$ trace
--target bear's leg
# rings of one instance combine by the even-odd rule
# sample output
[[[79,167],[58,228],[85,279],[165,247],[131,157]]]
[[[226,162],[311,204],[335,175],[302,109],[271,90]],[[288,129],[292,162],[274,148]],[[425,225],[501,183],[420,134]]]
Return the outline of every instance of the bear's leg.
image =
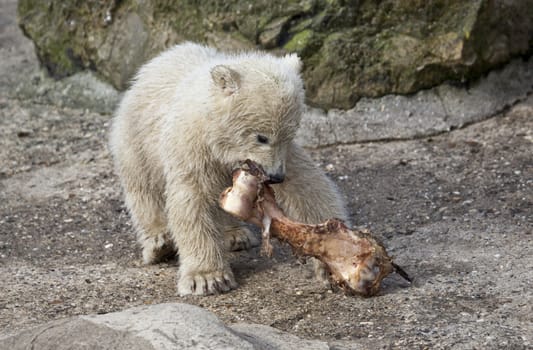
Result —
[[[178,249],[180,263],[177,286],[178,294],[182,296],[190,294],[199,295],[215,294],[228,291],[237,287],[232,271],[225,257],[224,241],[223,232],[216,224],[224,221],[222,215],[226,215],[216,204],[209,200],[209,196],[198,193],[198,187],[170,179],[167,183],[167,193],[166,200],[169,228],[174,242]]]
[[[226,250],[231,251],[246,250],[259,245],[259,241],[256,237],[251,230],[242,223],[234,218],[227,215],[224,221],[223,231],[224,233],[224,241]]]
[[[288,217],[296,221],[311,224],[318,224],[330,218],[338,218],[345,221],[348,226],[349,224],[348,216],[343,201],[334,184],[323,172],[315,166],[313,160],[299,146],[292,144],[287,156],[286,171],[285,181],[280,184],[273,185],[278,203]],[[326,271],[324,265],[315,258],[313,262],[317,278],[326,284],[328,284]]]
[[[135,226],[137,230],[137,237],[142,249],[143,262],[146,264],[154,264],[159,262],[174,255],[176,250],[168,232],[165,214],[161,204],[162,200],[156,196],[157,191],[151,192],[145,189],[135,190],[126,186],[126,203],[130,211]]]
[[[325,173],[315,166],[313,161],[305,152],[302,148],[292,143],[287,156],[285,181],[281,183],[272,186],[275,191],[277,201],[283,209],[288,217],[294,220],[299,221],[304,223],[315,224],[322,222],[330,218],[338,218],[347,222],[348,216],[342,198],[332,181],[325,174]]]

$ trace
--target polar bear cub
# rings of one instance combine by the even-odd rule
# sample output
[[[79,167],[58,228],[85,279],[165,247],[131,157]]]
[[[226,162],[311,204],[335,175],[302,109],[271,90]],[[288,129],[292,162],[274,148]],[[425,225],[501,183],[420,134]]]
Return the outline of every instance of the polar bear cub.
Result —
[[[218,198],[223,189],[231,184],[231,171],[243,160],[250,159],[262,165],[271,178],[279,203],[289,217],[302,222],[316,223],[331,217],[347,219],[342,201],[333,184],[293,140],[304,109],[304,90],[300,72],[301,62],[295,54],[278,57],[259,52],[228,54],[197,44],[185,43],[170,48],[141,67],[130,88],[125,94],[116,112],[111,128],[110,147],[125,195],[125,201],[133,220],[145,264],[155,263],[169,254],[179,253],[179,265],[177,289],[180,295],[194,294],[201,295],[225,292],[238,287],[226,256],[226,248],[247,248],[250,244],[249,231],[218,207]]]

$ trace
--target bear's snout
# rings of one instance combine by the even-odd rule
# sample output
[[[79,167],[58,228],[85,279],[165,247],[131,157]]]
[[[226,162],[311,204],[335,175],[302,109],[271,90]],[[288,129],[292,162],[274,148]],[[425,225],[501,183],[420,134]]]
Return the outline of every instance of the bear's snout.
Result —
[[[269,179],[267,180],[268,184],[276,184],[281,183],[283,182],[285,178],[285,174],[283,173],[277,173],[275,174],[268,174]]]

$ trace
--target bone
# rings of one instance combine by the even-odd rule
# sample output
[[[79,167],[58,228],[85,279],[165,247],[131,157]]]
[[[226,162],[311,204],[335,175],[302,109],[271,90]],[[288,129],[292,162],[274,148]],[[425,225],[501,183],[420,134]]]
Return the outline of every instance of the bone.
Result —
[[[263,230],[262,253],[268,256],[272,255],[273,248],[270,242],[270,237],[276,237],[279,241],[288,243],[296,254],[300,256],[311,256],[317,258],[325,264],[332,284],[338,286],[348,294],[358,294],[364,296],[372,296],[379,292],[382,280],[389,274],[394,271],[407,280],[411,281],[407,273],[392,261],[382,244],[372,236],[368,230],[360,230],[350,229],[340,220],[332,218],[323,223],[315,225],[304,224],[290,220],[276,203],[274,190],[268,185],[268,178],[261,167],[248,159],[233,175],[233,186],[228,188],[221,194],[220,205],[224,210],[242,220],[260,226]]]

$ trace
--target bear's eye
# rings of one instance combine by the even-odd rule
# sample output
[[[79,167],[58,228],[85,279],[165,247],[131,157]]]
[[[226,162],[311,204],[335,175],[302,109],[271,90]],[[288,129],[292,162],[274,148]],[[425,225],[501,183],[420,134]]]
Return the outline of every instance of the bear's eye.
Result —
[[[269,140],[268,137],[267,137],[263,135],[257,135],[257,141],[262,144],[268,144]]]

